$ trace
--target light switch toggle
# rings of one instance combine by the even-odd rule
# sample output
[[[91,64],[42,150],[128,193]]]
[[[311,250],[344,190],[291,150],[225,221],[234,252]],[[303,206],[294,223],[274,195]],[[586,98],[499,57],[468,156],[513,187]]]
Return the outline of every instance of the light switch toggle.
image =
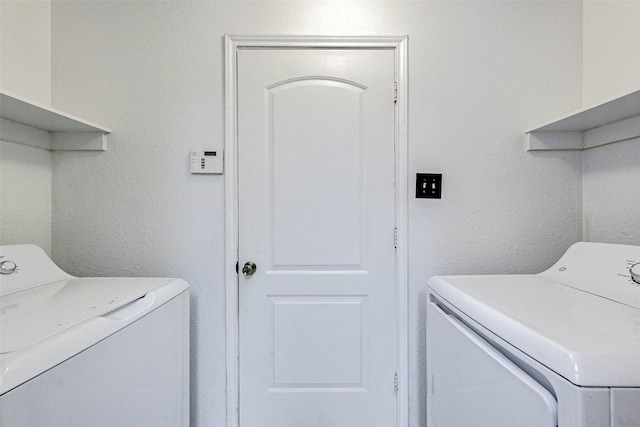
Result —
[[[416,178],[416,198],[432,198],[441,199],[442,174],[421,173],[417,173]]]

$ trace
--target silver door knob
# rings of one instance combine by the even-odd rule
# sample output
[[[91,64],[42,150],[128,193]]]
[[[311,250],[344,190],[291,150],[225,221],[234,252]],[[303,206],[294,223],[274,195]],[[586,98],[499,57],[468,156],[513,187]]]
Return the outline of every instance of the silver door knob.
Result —
[[[243,275],[247,276],[251,276],[252,275],[256,272],[257,268],[256,264],[251,261],[249,261],[244,264],[242,271]]]

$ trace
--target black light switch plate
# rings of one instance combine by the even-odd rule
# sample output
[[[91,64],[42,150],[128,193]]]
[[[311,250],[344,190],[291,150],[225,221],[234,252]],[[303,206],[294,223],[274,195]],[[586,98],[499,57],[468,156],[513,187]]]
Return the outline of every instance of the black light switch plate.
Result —
[[[417,173],[416,180],[416,198],[430,198],[441,199],[442,174]]]

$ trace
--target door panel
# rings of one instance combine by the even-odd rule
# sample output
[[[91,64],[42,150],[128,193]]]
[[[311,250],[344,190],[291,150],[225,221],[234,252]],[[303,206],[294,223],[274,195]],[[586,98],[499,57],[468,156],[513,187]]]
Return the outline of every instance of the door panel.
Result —
[[[365,353],[363,336],[366,336],[366,300],[362,297],[294,296],[296,297],[270,297],[273,313],[274,349],[274,388],[284,388],[316,391],[327,390],[363,388],[364,377],[362,357]]]
[[[239,327],[240,425],[245,427],[266,426],[393,426],[396,416],[394,377],[396,366],[396,294],[395,271],[394,102],[395,58],[393,49],[243,49],[238,51],[238,112],[239,264],[252,260],[258,267],[252,276],[239,275]]]
[[[280,85],[276,91],[268,91],[269,101],[270,147],[273,154],[273,244],[273,266],[284,269],[317,266],[339,266],[360,267],[364,249],[362,239],[364,222],[362,217],[365,211],[360,193],[365,180],[363,164],[365,147],[362,129],[364,117],[364,90],[360,87],[332,80],[314,78]],[[331,210],[324,209],[325,202],[332,200]],[[320,107],[328,105],[334,106],[329,109]],[[342,186],[340,193],[334,190]]]

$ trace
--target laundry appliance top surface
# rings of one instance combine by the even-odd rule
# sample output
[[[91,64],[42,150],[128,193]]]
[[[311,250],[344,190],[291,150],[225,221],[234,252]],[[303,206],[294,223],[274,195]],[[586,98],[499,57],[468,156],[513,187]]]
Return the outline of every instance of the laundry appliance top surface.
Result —
[[[428,286],[438,296],[475,321],[523,352],[576,385],[634,387],[640,386],[640,285],[632,280],[629,268],[640,261],[640,247],[595,243],[577,243],[571,247],[557,263],[545,272],[533,275],[438,276],[429,280]]]
[[[168,279],[86,278],[63,280],[7,295],[2,297],[1,307],[2,313],[0,328],[0,355],[22,349],[90,319],[102,316],[145,296],[149,291],[168,282]]]
[[[187,289],[189,284],[180,279],[158,278],[76,278],[59,269],[40,247],[32,245],[9,245],[0,247],[0,262],[5,270],[0,275],[0,391],[3,393],[109,336]]]

